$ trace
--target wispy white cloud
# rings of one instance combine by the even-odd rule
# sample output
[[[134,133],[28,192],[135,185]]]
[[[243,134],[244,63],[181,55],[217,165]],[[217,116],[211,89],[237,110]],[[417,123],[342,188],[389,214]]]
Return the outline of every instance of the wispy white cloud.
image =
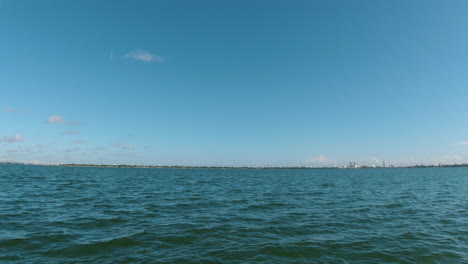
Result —
[[[159,55],[151,53],[145,50],[134,50],[136,51],[129,52],[123,56],[126,59],[130,59],[148,63],[155,62],[162,63],[166,61],[167,60],[163,57]]]
[[[25,141],[24,140],[24,139],[21,135],[17,134],[16,134],[12,136],[5,136],[2,138],[0,138],[0,142],[4,141],[8,143],[21,142]]]
[[[457,142],[457,144],[462,145],[468,145],[468,141],[459,141],[461,142]]]
[[[80,132],[76,130],[72,130],[68,131],[65,131],[60,134],[64,135],[75,135],[80,134]]]
[[[91,149],[91,150],[98,151],[105,150],[108,148],[106,147],[96,147]]]
[[[125,150],[132,149],[135,147],[132,145],[123,145],[119,143],[116,143],[112,144],[112,147],[116,148],[127,149]]]
[[[5,151],[8,153],[13,153],[18,154],[15,156],[21,155],[35,153],[37,152],[30,148],[17,147],[15,148],[10,148]]]
[[[13,114],[20,114],[24,112],[23,110],[15,108],[9,107],[3,107],[2,109],[6,112]]]
[[[63,152],[67,152],[67,153],[80,151],[80,148],[66,148],[68,149],[64,149]]]
[[[58,124],[75,125],[79,123],[75,122],[74,122],[66,120],[62,117],[60,116],[56,116],[54,115],[49,117],[46,122],[48,124]]]

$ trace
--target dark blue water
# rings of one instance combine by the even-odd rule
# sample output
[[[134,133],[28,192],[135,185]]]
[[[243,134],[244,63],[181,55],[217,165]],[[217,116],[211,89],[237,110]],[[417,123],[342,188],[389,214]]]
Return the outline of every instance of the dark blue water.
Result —
[[[282,170],[150,169],[85,168],[0,165],[0,263],[468,263],[468,168],[327,170]]]

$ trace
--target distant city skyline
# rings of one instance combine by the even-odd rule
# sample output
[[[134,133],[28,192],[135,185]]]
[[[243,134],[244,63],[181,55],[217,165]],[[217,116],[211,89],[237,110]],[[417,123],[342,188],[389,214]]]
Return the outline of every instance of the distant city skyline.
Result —
[[[468,35],[468,1],[339,1],[195,1],[51,1],[2,0],[0,4],[0,31],[3,37],[0,43],[0,161],[16,161],[56,163],[214,166],[346,166],[350,165],[370,166],[468,163]]]

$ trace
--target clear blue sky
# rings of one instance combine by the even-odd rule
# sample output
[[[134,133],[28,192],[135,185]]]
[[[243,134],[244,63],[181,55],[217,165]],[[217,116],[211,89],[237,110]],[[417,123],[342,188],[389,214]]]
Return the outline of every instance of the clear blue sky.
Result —
[[[386,1],[382,0],[338,1],[251,1],[181,1],[175,0],[153,1],[45,1],[1,0],[0,8],[0,159],[35,160],[52,162],[211,165],[338,165],[354,161],[362,164],[381,163],[448,163],[468,161],[468,1]]]

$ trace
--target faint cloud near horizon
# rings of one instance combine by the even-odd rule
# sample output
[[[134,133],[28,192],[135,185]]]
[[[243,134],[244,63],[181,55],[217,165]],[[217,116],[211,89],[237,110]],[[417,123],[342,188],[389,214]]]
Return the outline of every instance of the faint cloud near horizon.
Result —
[[[323,155],[319,155],[318,157],[313,158],[307,161],[310,163],[315,163],[324,164],[330,162],[330,159]]]
[[[126,53],[123,57],[123,58],[128,59],[135,60],[148,63],[154,62],[161,63],[165,62],[166,60],[165,58],[159,55],[148,52],[150,51],[142,50],[136,50]]]
[[[63,150],[63,152],[67,152],[68,153],[73,152],[77,152],[81,150],[80,148],[67,148]]]
[[[113,146],[112,147],[124,149],[129,150],[127,149],[132,149],[135,147],[132,145],[123,145],[119,143],[115,143],[111,145]]]
[[[97,147],[90,149],[96,151],[101,150],[105,150],[108,148],[106,147]]]

